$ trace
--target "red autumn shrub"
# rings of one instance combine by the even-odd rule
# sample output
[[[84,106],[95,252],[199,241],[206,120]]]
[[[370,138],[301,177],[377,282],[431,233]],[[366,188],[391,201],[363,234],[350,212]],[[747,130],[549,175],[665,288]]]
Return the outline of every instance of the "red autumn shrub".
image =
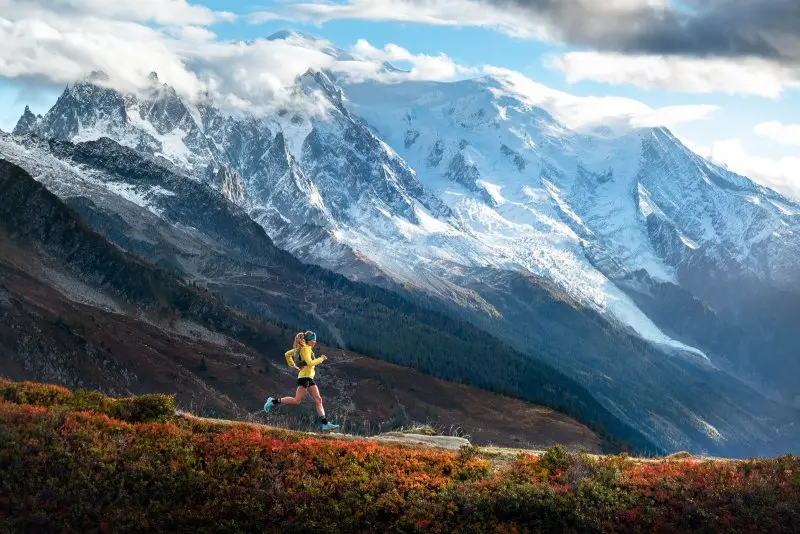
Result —
[[[90,410],[78,411],[79,404],[39,406],[0,401],[0,532],[95,531],[105,525],[114,532],[208,531],[219,532],[629,532],[793,532],[800,523],[800,460],[790,455],[774,459],[720,462],[683,460],[641,462],[623,456],[594,458],[553,447],[540,457],[525,454],[492,469],[476,447],[454,452],[310,436],[248,424],[225,424],[175,418],[161,422],[126,422],[96,410],[107,401],[87,394]]]

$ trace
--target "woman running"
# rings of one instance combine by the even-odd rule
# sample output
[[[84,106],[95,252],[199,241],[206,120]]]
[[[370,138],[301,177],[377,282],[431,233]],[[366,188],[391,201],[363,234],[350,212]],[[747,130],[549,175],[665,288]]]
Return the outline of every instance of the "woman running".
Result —
[[[328,430],[339,428],[339,425],[331,423],[326,418],[319,390],[313,379],[315,375],[315,367],[328,359],[324,354],[318,358],[314,358],[313,349],[317,342],[315,333],[311,331],[298,333],[295,337],[293,349],[286,352],[285,357],[287,364],[291,367],[299,371],[296,393],[294,397],[288,397],[276,398],[269,395],[264,406],[264,411],[269,412],[273,405],[279,405],[283,404],[292,405],[300,404],[307,391],[310,393],[315,404],[317,415],[319,416],[322,430]],[[297,354],[299,366],[295,362],[294,355]]]

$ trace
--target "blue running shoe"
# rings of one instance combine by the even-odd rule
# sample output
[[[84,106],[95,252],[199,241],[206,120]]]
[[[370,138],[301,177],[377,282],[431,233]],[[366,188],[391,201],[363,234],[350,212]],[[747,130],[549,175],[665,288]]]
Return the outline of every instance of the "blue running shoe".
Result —
[[[324,423],[321,428],[323,431],[335,429],[340,427],[339,425],[331,423]]]
[[[264,405],[264,409],[263,407],[265,413],[268,413],[269,411],[273,405],[273,397],[269,396],[271,397],[268,397],[265,404]]]

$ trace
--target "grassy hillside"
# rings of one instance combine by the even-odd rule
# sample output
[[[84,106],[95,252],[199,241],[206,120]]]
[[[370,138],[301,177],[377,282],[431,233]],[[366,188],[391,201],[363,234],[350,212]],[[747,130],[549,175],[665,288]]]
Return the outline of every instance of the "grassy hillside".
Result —
[[[193,321],[178,317],[141,317],[119,312],[122,307],[109,299],[106,303],[119,307],[116,312],[73,301],[64,292],[74,297],[80,281],[63,275],[55,286],[40,278],[42,266],[28,261],[32,258],[17,247],[9,246],[0,230],[0,375],[14,379],[52,382],[74,388],[95,388],[116,396],[157,392],[174,392],[179,406],[205,416],[258,420],[298,429],[309,428],[315,417],[310,396],[302,406],[273,411],[266,419],[260,410],[267,393],[294,393],[296,374],[283,362],[283,352],[290,344],[293,334],[265,325],[254,325],[274,343],[260,351],[239,342],[235,337],[210,330]],[[329,360],[317,370],[328,413],[352,432],[373,433],[423,423],[470,435],[476,443],[542,447],[558,442],[576,449],[598,450],[601,441],[590,429],[564,414],[543,407],[428,376],[413,369],[322,346],[319,353],[329,355]],[[97,303],[105,295],[94,294]],[[84,289],[83,298],[93,296]]]
[[[689,458],[637,459],[624,456],[596,457],[569,453],[557,446],[541,453],[511,452],[504,454],[469,446],[457,452],[291,432],[252,424],[216,422],[175,416],[171,396],[118,399],[46,385],[0,383],[0,529],[4,531],[128,532],[157,531],[230,532],[373,532],[378,531],[429,532],[795,532],[800,516],[800,460],[790,455],[778,458],[734,461]]]

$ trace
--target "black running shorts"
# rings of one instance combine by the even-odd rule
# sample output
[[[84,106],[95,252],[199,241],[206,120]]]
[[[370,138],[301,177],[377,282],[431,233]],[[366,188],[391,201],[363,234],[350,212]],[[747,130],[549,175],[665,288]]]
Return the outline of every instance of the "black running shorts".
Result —
[[[298,386],[302,386],[303,387],[308,388],[315,385],[314,379],[306,377],[302,377],[304,378],[298,378],[298,383],[297,381]]]

